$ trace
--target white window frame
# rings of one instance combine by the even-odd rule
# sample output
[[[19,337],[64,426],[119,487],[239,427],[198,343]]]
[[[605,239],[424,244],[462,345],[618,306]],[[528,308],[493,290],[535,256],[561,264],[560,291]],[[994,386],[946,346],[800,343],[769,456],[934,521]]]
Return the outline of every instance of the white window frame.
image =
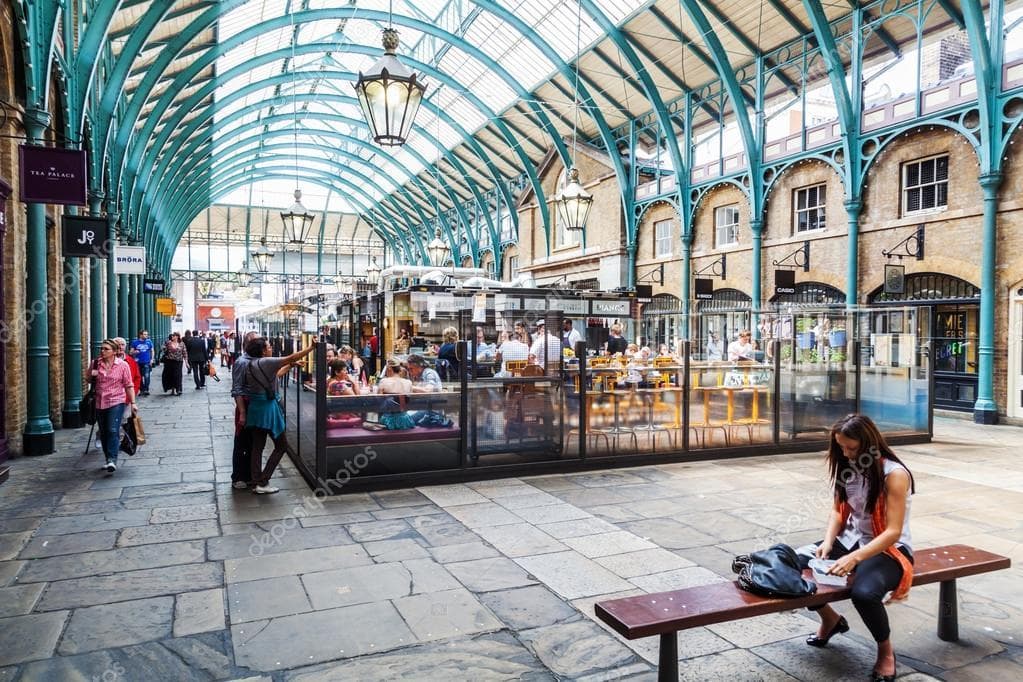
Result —
[[[738,244],[738,238],[740,214],[738,204],[731,204],[729,205],[716,207],[714,211],[715,231],[715,247],[728,246]],[[727,229],[726,237],[731,237],[727,241],[722,239],[722,231]],[[727,222],[722,221],[725,216],[733,218]]]
[[[506,274],[508,281],[514,280],[518,273],[518,265],[519,259],[518,255],[513,255],[508,257],[508,271]]]
[[[672,257],[673,253],[674,221],[670,219],[667,219],[654,222],[654,258]]]
[[[944,211],[948,206],[948,187],[950,172],[950,154],[944,153],[914,160],[903,163],[900,172],[902,216],[906,216],[923,214]],[[928,182],[920,181],[924,164],[932,163],[934,167],[932,180]],[[923,206],[926,190],[930,187],[934,187],[933,196],[934,204],[930,206]],[[909,184],[910,169],[914,166],[918,168],[917,175],[918,182],[914,185]],[[938,166],[941,159],[945,159],[945,179],[938,179]],[[919,203],[917,208],[910,210],[911,194],[919,192]],[[939,203],[939,197],[944,192],[943,203]]]
[[[793,194],[793,234],[812,232],[826,229],[826,183],[821,183],[794,189]],[[809,205],[809,195],[815,190],[817,204]],[[806,223],[807,227],[801,227],[800,219],[804,214],[807,218]],[[800,196],[807,197],[806,205],[800,207]],[[815,214],[817,219],[815,226],[809,227],[812,218]]]

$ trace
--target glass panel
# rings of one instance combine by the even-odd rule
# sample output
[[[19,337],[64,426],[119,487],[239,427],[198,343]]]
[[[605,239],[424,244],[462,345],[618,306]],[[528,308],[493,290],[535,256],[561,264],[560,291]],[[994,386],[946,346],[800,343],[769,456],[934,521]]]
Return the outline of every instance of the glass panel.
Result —
[[[870,312],[872,320],[865,327],[866,335],[861,338],[863,366],[861,370],[861,411],[872,418],[883,433],[926,433],[929,427],[929,360],[928,355],[929,337],[922,333],[929,328],[926,322],[929,312],[927,308],[902,308]]]

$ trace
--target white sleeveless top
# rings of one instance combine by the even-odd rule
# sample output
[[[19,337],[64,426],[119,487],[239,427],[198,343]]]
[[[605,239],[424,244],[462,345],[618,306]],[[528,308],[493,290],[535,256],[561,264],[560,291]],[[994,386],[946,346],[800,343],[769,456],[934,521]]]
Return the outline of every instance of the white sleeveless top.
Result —
[[[853,509],[837,541],[850,550],[866,545],[874,539],[871,517],[865,510],[868,484],[867,479],[856,471],[846,485],[847,500]],[[912,553],[911,537],[909,523],[910,517],[911,493],[907,493],[906,505],[901,534],[895,545],[904,547]],[[883,463],[884,478],[897,469],[905,470],[904,466],[884,458]]]

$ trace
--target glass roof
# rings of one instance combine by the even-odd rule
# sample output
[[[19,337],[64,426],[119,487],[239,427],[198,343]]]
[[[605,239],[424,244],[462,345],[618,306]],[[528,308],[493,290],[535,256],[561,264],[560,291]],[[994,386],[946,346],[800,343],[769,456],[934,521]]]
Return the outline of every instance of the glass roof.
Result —
[[[447,150],[464,143],[464,135],[475,133],[556,73],[556,65],[513,26],[467,0],[393,0],[393,15],[410,17],[458,35],[493,62],[489,63],[443,37],[435,37],[408,26],[398,26],[401,43],[398,57],[421,75],[427,68],[448,75],[450,83],[427,73],[426,102],[417,117],[415,131],[406,148],[380,149],[368,141],[368,131],[354,98],[353,79],[338,78],[338,73],[353,74],[368,70],[381,53],[380,39],[389,7],[389,0],[359,0],[351,19],[313,21],[295,25],[294,20],[242,41],[216,60],[215,120],[218,124],[214,152],[215,169],[244,151],[265,160],[264,145],[317,144],[346,153],[336,155],[339,164],[364,177],[348,177],[376,201],[395,191],[440,158],[436,140]],[[578,44],[584,49],[604,37],[602,29],[572,0],[497,0],[499,4],[532,29],[566,62],[575,59]],[[337,8],[338,0],[250,0],[227,12],[216,25],[217,42],[222,45],[262,22],[289,16],[291,11]],[[618,23],[650,2],[646,0],[596,0],[611,21]],[[265,199],[289,206],[294,180],[286,179],[263,182]],[[332,210],[361,212],[358,203],[335,193],[329,202]],[[303,186],[305,204],[326,200],[326,191],[314,186]],[[511,121],[540,138],[536,121],[518,113]],[[294,154],[277,150],[278,163],[253,167],[294,165]],[[298,169],[315,167],[329,172],[329,165],[303,158]],[[239,96],[240,90],[276,78],[277,82]],[[280,57],[252,67],[255,60],[278,51]],[[506,71],[512,85],[495,72],[495,64]],[[260,127],[257,122],[274,116],[282,117]],[[304,157],[316,157],[317,151],[301,150]],[[439,195],[442,205],[450,206],[447,195]],[[238,201],[237,192],[223,201]],[[319,46],[312,51],[302,52],[309,45]],[[320,152],[326,162],[332,154]],[[332,119],[317,120],[324,113]],[[252,108],[239,118],[238,112]]]

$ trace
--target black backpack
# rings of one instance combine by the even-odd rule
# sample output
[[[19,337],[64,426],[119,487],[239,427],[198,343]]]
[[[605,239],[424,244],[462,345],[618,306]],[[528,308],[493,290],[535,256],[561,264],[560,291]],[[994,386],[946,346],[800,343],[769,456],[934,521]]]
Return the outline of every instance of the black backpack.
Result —
[[[731,568],[733,572],[738,574],[738,583],[741,588],[759,596],[774,598],[778,597],[791,598],[813,595],[817,590],[817,583],[803,578],[799,560],[795,550],[786,544],[778,543],[767,549],[734,557]]]

